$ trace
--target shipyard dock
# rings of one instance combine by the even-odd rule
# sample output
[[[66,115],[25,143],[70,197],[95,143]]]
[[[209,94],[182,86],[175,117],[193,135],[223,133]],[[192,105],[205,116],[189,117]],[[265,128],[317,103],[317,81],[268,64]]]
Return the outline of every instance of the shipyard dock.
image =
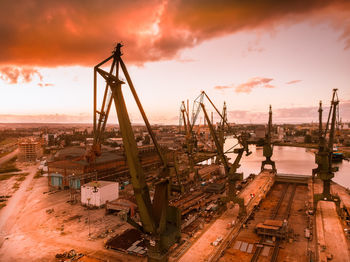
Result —
[[[310,176],[287,174],[275,174],[271,171],[264,170],[238,194],[244,201],[247,211],[246,217],[238,218],[238,206],[229,203],[226,211],[221,214],[216,220],[212,222],[194,237],[186,242],[186,248],[181,255],[177,254],[176,260],[172,256],[170,261],[303,261],[350,261],[350,237],[349,230],[350,226],[349,213],[350,196],[349,191],[337,184],[332,182],[331,189],[333,193],[339,195],[340,199],[339,205],[331,201],[319,201],[315,204],[313,195],[322,189],[322,182],[318,178],[313,181]]]

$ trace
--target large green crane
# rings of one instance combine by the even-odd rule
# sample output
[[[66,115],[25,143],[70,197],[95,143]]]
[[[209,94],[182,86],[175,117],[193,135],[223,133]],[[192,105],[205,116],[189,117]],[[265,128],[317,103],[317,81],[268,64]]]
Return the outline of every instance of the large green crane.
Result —
[[[186,109],[186,107],[185,103],[183,100],[180,109],[180,122],[182,122],[183,121],[185,133],[185,142],[186,149],[185,151],[187,155],[189,163],[189,172],[193,172],[194,170],[194,152],[196,141],[196,139],[193,130],[193,125],[190,123],[188,105]]]
[[[137,94],[126,67],[121,57],[122,56],[121,49],[122,45],[118,43],[112,55],[94,67],[94,129],[95,139],[93,149],[99,148],[99,138],[103,132],[107,121],[111,105],[114,100],[125,153],[128,165],[136,201],[140,215],[141,225],[128,218],[128,222],[138,228],[147,235],[148,261],[167,261],[167,251],[174,243],[179,241],[181,236],[180,234],[181,214],[178,208],[169,205],[168,197],[169,195],[169,164],[158,143]],[[151,201],[149,190],[141,163],[135,138],[123,94],[122,89],[122,85],[126,83],[120,80],[120,73],[123,73],[135,101],[138,107],[162,164],[158,179],[155,185],[155,189],[153,201]],[[97,75],[102,76],[106,82],[105,92],[100,112],[97,109]],[[102,69],[110,60],[112,63],[109,72]]]
[[[228,160],[223,149],[223,145],[220,140],[216,133],[213,125],[209,117],[205,107],[204,103],[200,103],[205,118],[208,124],[212,138],[213,138],[217,151],[218,156],[220,159],[224,167],[225,175],[228,180],[228,191],[226,201],[232,201],[239,204],[240,209],[239,210],[239,216],[241,217],[246,214],[246,211],[244,203],[244,199],[240,198],[236,196],[236,182],[243,179],[243,175],[236,172],[240,165],[239,163],[241,159],[244,152],[246,151],[246,155],[250,154],[248,147],[246,143],[240,148],[235,148],[233,152],[237,154],[235,161],[231,164]],[[241,137],[239,141],[246,141],[246,137]],[[223,117],[223,121],[225,120]]]
[[[334,172],[338,171],[338,167],[333,167],[332,164],[333,147],[334,143],[335,129],[338,115],[339,105],[339,101],[337,93],[337,89],[333,89],[333,93],[330,108],[326,125],[324,131],[322,127],[322,104],[320,101],[319,110],[319,140],[318,151],[315,155],[315,161],[318,166],[317,168],[312,170],[313,178],[316,174],[323,182],[323,191],[321,195],[316,195],[316,200],[321,199],[326,199],[331,200],[335,197],[331,195],[330,188],[330,182],[334,176]],[[327,141],[327,134],[328,136],[328,144]]]

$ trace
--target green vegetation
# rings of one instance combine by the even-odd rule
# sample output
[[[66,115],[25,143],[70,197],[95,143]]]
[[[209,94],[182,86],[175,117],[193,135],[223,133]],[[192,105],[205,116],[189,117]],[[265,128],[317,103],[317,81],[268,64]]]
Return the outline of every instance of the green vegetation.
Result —
[[[0,173],[6,173],[15,172],[22,171],[16,167],[16,162],[15,164],[17,157],[14,157],[12,158],[8,161],[3,164],[0,168]]]
[[[0,158],[1,158],[13,152],[14,151],[8,151],[10,152],[6,152],[0,153]]]
[[[0,140],[0,146],[2,146],[8,144],[15,144],[17,142],[17,138],[13,137],[9,137],[11,138],[4,138]]]
[[[1,209],[6,206],[6,203],[0,203],[0,209]]]
[[[16,182],[13,186],[12,188],[16,190],[18,190],[20,185],[20,183]]]
[[[313,143],[303,143],[287,142],[289,143],[277,142],[279,143],[274,143],[274,145],[279,146],[288,146],[295,147],[312,148],[317,149],[317,144]]]
[[[15,180],[19,181],[23,181],[25,178],[29,173],[8,173],[10,174],[6,174],[0,175],[0,181],[2,181],[10,179],[12,177],[19,177]]]
[[[12,177],[18,175],[16,174],[3,174],[5,175],[0,175],[0,181],[2,181],[10,179]]]
[[[35,175],[34,178],[35,179],[41,178],[42,176],[42,170],[38,170]]]
[[[345,158],[350,158],[350,151],[343,151],[343,154]]]
[[[150,143],[150,136],[149,135],[145,135],[144,140],[142,143],[144,145],[149,145]]]
[[[20,182],[25,180],[25,176],[20,176],[15,180],[19,182]]]

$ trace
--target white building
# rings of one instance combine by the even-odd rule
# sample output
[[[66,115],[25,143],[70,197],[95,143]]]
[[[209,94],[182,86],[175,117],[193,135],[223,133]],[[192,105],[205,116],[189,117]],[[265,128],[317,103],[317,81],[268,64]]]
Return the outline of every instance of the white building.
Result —
[[[111,201],[119,198],[119,183],[115,182],[105,181],[95,181],[87,183],[81,186],[81,203],[84,205],[88,205],[93,206],[100,207],[106,203],[106,201]]]

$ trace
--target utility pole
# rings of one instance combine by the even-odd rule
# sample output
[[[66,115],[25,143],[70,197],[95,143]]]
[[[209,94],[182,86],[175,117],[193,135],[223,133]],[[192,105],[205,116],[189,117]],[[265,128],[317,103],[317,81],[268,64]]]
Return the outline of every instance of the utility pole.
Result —
[[[88,204],[87,208],[88,210],[88,227],[89,231],[88,235],[89,239],[91,235],[90,230],[90,211],[89,213],[90,207],[90,202],[91,198],[87,198]]]

